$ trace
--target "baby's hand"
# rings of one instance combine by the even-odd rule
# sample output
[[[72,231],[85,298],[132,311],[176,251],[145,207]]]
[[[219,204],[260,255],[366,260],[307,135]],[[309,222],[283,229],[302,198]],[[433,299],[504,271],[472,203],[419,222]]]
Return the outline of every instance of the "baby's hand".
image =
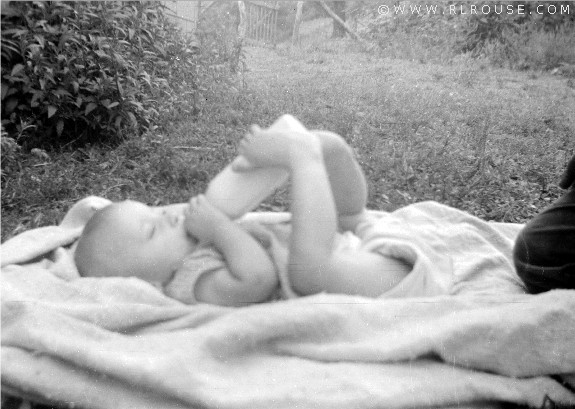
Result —
[[[188,206],[184,211],[185,219],[186,217],[185,224],[187,232],[202,242],[213,243],[216,229],[223,224],[230,221],[227,216],[212,205],[209,202],[204,195],[198,195],[191,199]]]
[[[319,141],[316,136],[311,133],[303,132],[280,131],[272,130],[263,130],[255,124],[240,143],[238,150],[242,160],[235,161],[233,165],[235,170],[244,170],[254,167],[282,167],[289,168],[292,158],[296,155],[311,153],[321,153],[321,147]]]

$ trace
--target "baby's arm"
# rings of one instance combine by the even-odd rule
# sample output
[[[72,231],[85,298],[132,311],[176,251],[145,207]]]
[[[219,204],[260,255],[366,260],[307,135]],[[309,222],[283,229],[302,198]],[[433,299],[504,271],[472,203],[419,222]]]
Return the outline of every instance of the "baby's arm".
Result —
[[[254,166],[282,166],[288,168],[291,174],[292,188],[292,234],[290,242],[289,275],[293,289],[304,296],[324,291],[335,293],[352,294],[368,296],[377,296],[392,288],[409,273],[411,267],[398,260],[362,250],[343,253],[334,251],[334,241],[337,224],[336,211],[327,172],[324,165],[321,146],[316,136],[309,134],[281,133],[254,129],[253,134],[247,136],[240,146],[240,151]]]
[[[238,306],[265,301],[269,298],[278,285],[278,280],[273,263],[261,245],[246,231],[212,206],[202,194],[193,198],[186,212],[186,224],[189,232],[201,241],[212,244],[223,256],[229,270],[221,270],[203,275],[198,281],[195,290],[195,296],[198,301],[221,305]]]

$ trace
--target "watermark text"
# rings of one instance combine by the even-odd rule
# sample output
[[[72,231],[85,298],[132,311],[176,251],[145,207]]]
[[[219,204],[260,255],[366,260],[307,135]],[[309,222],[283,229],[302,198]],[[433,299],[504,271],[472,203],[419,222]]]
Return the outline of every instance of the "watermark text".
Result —
[[[397,3],[392,5],[383,4],[378,6],[377,11],[380,15],[403,15],[407,14],[420,15],[426,14],[431,15],[487,15],[491,14],[524,15],[536,14],[541,15],[569,15],[575,12],[575,8],[570,4],[539,4],[526,8],[524,4],[511,4],[505,5],[501,4],[467,5],[459,5],[451,4],[447,5],[433,4],[413,4]]]

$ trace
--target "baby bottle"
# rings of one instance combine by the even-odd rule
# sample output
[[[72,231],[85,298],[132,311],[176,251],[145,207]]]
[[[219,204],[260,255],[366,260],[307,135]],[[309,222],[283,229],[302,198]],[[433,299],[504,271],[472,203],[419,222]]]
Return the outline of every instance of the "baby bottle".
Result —
[[[239,218],[256,207],[264,200],[287,181],[289,174],[284,168],[256,168],[252,170],[241,172],[234,171],[230,163],[210,182],[205,194],[211,204],[233,219]],[[307,132],[306,128],[293,116],[287,114],[282,116],[267,129],[272,130]]]

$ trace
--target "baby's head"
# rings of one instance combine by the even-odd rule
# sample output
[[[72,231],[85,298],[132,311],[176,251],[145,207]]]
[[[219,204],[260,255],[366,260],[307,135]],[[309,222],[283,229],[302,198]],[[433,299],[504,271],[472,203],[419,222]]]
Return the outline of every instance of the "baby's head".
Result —
[[[88,222],[79,240],[74,257],[80,275],[85,277],[134,276],[150,282],[164,283],[170,280],[173,274],[181,265],[185,256],[192,252],[196,245],[196,241],[188,235],[185,226],[185,217],[180,208],[154,208],[136,201],[125,201],[112,204],[97,212]]]

